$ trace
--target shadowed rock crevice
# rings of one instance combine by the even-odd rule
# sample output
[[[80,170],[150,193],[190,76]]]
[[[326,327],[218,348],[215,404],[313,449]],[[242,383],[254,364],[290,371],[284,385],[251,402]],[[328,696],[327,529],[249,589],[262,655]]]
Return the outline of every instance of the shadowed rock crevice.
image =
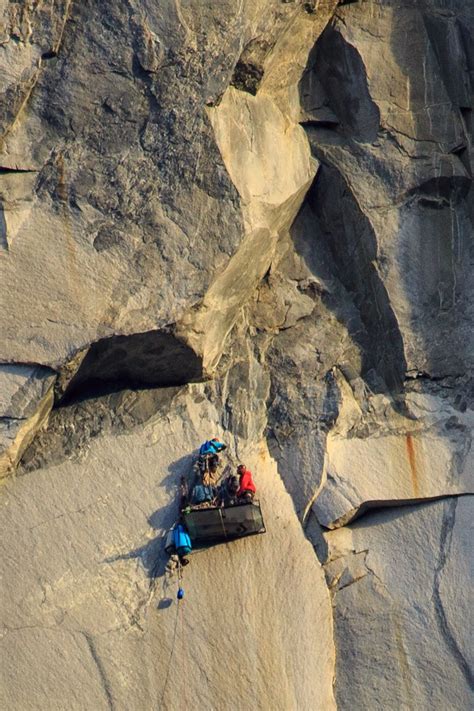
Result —
[[[408,196],[417,198],[419,203],[423,206],[437,208],[450,207],[452,208],[458,206],[468,195],[472,182],[468,177],[459,176],[447,176],[433,177],[417,186],[408,192]]]
[[[112,690],[99,654],[98,654],[95,642],[92,636],[85,632],[81,632],[86,642],[97,671],[101,686],[105,695],[109,709],[112,711],[116,708],[114,701]]]
[[[438,501],[457,500],[464,496],[473,496],[468,492],[464,493],[443,494],[436,496],[425,496],[417,498],[405,499],[375,499],[370,501],[366,501],[359,507],[350,511],[344,516],[336,520],[329,527],[324,524],[319,524],[324,532],[348,526],[365,519],[370,519],[370,516],[378,514],[382,516],[387,509],[393,509],[398,510],[406,507],[423,505]]]
[[[63,405],[75,401],[132,388],[157,388],[179,386],[202,379],[202,361],[190,347],[170,333],[159,331],[151,331],[128,336],[114,336],[102,339],[91,345],[78,370],[69,383],[61,403]]]
[[[7,229],[6,222],[4,214],[4,209],[0,204],[0,247],[5,250],[8,250]]]
[[[451,553],[452,536],[456,517],[456,510],[458,503],[458,499],[454,498],[445,512],[443,519],[440,537],[440,555],[434,578],[433,593],[433,598],[438,625],[442,636],[446,643],[450,654],[457,663],[461,672],[464,676],[470,688],[474,688],[474,674],[469,662],[465,657],[459,646],[456,636],[450,626],[449,620],[445,610],[440,592],[441,577],[447,560]]]
[[[241,58],[236,65],[231,81],[231,85],[240,90],[245,91],[255,96],[262,80],[264,72],[262,67],[256,64]]]
[[[470,85],[470,73],[474,67],[474,52],[468,30],[458,18],[453,17],[449,19],[445,16],[438,16],[434,14],[424,13],[423,19],[427,34],[436,56],[439,66],[440,75],[448,93],[449,97],[455,106],[472,106],[472,89]]]
[[[347,183],[337,169],[326,165],[322,165],[302,207],[308,209],[312,220],[305,220],[305,228],[301,229],[296,225],[293,233],[297,252],[302,255],[312,271],[323,278],[336,280],[347,292],[356,307],[360,317],[360,322],[348,321],[347,326],[355,342],[359,345],[362,355],[362,375],[376,392],[385,387],[397,391],[401,386],[406,368],[402,339],[387,291],[379,274],[377,265],[378,253],[376,237],[368,219],[360,209]]]
[[[309,57],[307,66],[300,84],[300,92],[303,110],[309,120],[327,126],[334,125],[343,134],[362,142],[371,142],[376,139],[380,124],[380,112],[369,93],[365,68],[362,59],[356,49],[347,42],[334,26],[329,25],[316,43]]]

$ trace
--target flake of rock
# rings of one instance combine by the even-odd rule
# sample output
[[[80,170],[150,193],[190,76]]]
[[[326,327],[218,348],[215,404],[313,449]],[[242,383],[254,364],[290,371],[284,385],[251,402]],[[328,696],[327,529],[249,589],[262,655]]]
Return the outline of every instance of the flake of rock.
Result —
[[[347,528],[325,533],[329,550],[328,575],[332,580],[336,566],[342,572],[333,591],[336,643],[336,699],[339,709],[386,708],[407,708],[415,703],[418,708],[469,708],[472,698],[473,662],[469,620],[472,597],[471,591],[474,562],[472,555],[472,495],[409,507],[385,509],[370,513]]]
[[[53,402],[53,389],[55,378],[54,372],[47,368],[36,366],[12,364],[0,364],[0,477],[12,472],[17,464],[23,453],[40,429],[46,425]]]
[[[338,419],[327,438],[322,485],[316,495],[314,510],[320,523],[329,528],[344,525],[366,508],[399,501],[405,502],[473,492],[474,461],[471,446],[471,436],[474,420],[471,409],[462,414],[440,398],[416,396],[407,397],[407,408],[416,404],[417,417],[400,415],[393,410],[394,404],[382,396],[374,397],[369,401],[372,413],[362,413],[347,382],[339,376],[342,398]],[[426,406],[421,414],[423,402]]]
[[[423,4],[403,3],[395,10],[391,3],[379,5],[374,14],[366,3],[351,3],[339,9],[335,20],[317,41],[299,89],[309,120],[305,123],[315,156],[323,163],[311,202],[314,211],[313,240],[324,240],[332,254],[340,281],[351,292],[372,340],[373,361],[390,387],[400,387],[404,370],[420,370],[437,377],[463,373],[473,368],[472,308],[473,272],[468,266],[473,232],[471,201],[473,155],[470,121],[473,91],[469,40],[474,26],[472,11],[460,3],[452,4],[452,15],[440,13],[437,2]],[[311,119],[311,110],[321,106],[329,108],[337,115],[337,124]]]

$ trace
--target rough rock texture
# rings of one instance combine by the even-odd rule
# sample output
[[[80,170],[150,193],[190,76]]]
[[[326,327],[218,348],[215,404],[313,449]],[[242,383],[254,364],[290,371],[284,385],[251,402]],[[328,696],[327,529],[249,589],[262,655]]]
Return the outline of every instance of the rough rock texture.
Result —
[[[12,472],[26,449],[40,428],[46,423],[54,401],[53,390],[55,375],[50,369],[42,367],[0,364],[0,477]]]
[[[368,413],[364,416],[359,407],[348,384],[339,376],[342,398],[338,419],[327,438],[322,485],[313,508],[320,522],[329,528],[346,523],[358,513],[362,507],[385,501],[428,499],[450,494],[474,493],[474,453],[471,445],[474,420],[472,409],[461,412],[453,403],[425,393],[407,393],[404,402],[407,412],[402,415],[394,412],[394,403],[382,395],[367,398]]]
[[[468,496],[421,505],[371,513],[351,527],[328,533],[329,557],[325,567],[335,606],[337,676],[336,695],[339,708],[439,708],[468,709],[472,700],[473,672],[472,625],[469,621],[473,601],[472,584],[474,565],[472,558],[473,498]],[[431,632],[428,637],[422,632],[428,628]]]
[[[76,457],[26,474],[6,485],[3,495],[2,542],[7,569],[3,588],[2,621],[3,631],[2,708],[176,709],[183,703],[202,708],[310,708],[316,699],[321,708],[334,708],[332,681],[334,653],[330,605],[324,575],[309,542],[305,539],[291,501],[258,434],[258,418],[251,424],[250,441],[239,441],[239,454],[256,473],[268,534],[195,552],[184,575],[185,600],[178,610],[176,600],[177,578],[166,573],[162,537],[177,516],[176,481],[191,468],[191,452],[210,431],[225,436],[219,426],[220,408],[210,403],[201,384],[180,391],[155,414],[144,425],[131,413],[135,427],[127,433],[103,432]],[[138,414],[141,396],[128,395]],[[11,554],[19,546],[23,550],[21,561]],[[44,646],[48,651],[39,665],[36,660]],[[51,439],[47,450],[53,454],[57,444]]]
[[[472,574],[468,508],[473,490],[472,432],[474,403],[473,182],[474,10],[464,0],[418,0],[185,2],[49,0],[0,4],[0,267],[2,271],[0,418],[2,485],[2,707],[20,709],[152,708],[255,709],[466,709],[472,707],[467,594]],[[186,599],[179,609],[174,600],[177,579],[166,574],[162,536],[177,516],[176,487],[200,441],[216,433],[229,443],[225,461],[234,467],[241,458],[254,470],[268,529],[266,535],[196,552],[185,574]]]

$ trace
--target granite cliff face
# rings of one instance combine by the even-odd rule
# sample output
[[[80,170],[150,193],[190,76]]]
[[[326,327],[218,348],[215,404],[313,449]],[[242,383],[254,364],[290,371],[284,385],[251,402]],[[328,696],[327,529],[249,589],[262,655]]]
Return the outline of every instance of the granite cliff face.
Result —
[[[472,705],[472,528],[474,389],[473,179],[474,11],[462,0],[254,1],[233,2],[121,0],[112,3],[61,1],[0,3],[0,255],[2,286],[0,377],[0,457],[3,565],[1,619],[2,669],[1,706],[7,709],[225,709],[469,709]],[[185,601],[175,603],[177,576],[167,571],[162,539],[177,515],[177,486],[200,442],[214,434],[226,439],[228,465],[244,460],[256,477],[268,533],[195,552],[185,572]]]

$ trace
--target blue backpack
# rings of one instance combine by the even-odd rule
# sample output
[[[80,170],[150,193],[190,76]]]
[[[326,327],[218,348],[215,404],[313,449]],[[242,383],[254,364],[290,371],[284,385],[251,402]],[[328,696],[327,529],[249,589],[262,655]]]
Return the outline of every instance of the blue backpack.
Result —
[[[210,501],[214,498],[215,493],[212,486],[207,486],[203,484],[198,484],[194,486],[192,493],[192,504],[199,504]]]
[[[215,447],[213,443],[209,440],[208,440],[202,444],[199,451],[199,455],[202,456],[209,454],[215,453]]]
[[[174,546],[178,555],[182,556],[190,553],[192,549],[191,541],[189,535],[185,529],[181,524],[175,526],[173,533]]]

